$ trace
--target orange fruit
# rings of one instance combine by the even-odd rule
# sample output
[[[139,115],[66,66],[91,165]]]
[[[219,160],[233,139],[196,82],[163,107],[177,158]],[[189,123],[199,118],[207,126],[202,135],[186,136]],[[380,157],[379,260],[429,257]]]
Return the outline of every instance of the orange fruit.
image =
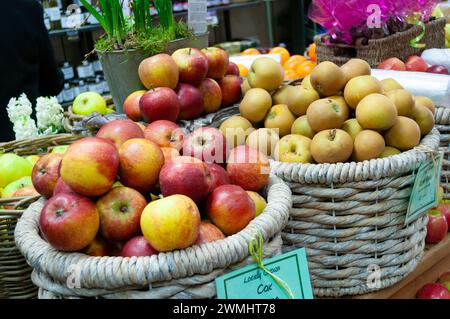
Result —
[[[254,48],[249,48],[245,50],[240,53],[240,55],[258,55],[262,53],[258,50]]]
[[[293,80],[299,78],[298,74],[295,70],[291,69],[285,69],[284,72],[285,76],[284,80],[286,81],[287,80]]]
[[[240,76],[245,77],[247,76],[249,71],[245,66],[241,64],[237,64],[239,70]]]
[[[281,58],[281,63],[282,65],[289,59],[290,55],[289,51],[286,48],[282,47],[273,47],[269,52],[269,54],[279,54]]]
[[[301,55],[292,55],[283,65],[283,67],[285,70],[290,69],[294,70],[301,64],[307,60],[306,57],[305,57]]]
[[[298,66],[295,71],[296,71],[299,77],[305,77],[310,74],[316,65],[316,62],[308,60]]]
[[[316,45],[317,44],[313,43],[309,46],[308,50],[308,54],[309,58],[313,61],[316,61]]]

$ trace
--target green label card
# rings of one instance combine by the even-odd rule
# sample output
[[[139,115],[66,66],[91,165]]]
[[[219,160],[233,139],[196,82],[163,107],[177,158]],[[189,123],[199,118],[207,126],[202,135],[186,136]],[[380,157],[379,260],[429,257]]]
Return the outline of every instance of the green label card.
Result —
[[[239,269],[215,279],[218,299],[288,299],[289,297],[286,291],[266,272],[254,264]],[[272,273],[284,281],[289,287],[295,299],[313,299],[313,293],[309,273],[305,249],[301,248],[263,261],[264,266]]]
[[[405,220],[405,224],[409,223],[415,220],[424,212],[438,205],[438,196],[440,180],[440,175],[442,163],[442,155],[439,153],[438,155],[421,165],[418,170],[411,195]]]

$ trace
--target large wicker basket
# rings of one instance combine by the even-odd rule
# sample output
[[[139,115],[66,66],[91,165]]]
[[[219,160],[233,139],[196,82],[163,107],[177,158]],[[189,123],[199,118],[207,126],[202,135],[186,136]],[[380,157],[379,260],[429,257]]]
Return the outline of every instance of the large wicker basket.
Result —
[[[30,277],[32,269],[27,264],[25,260],[16,247],[14,239],[14,231],[18,220],[24,211],[29,205],[37,200],[39,196],[35,197],[5,198],[0,199],[0,298],[33,298],[37,296],[37,288],[32,282]],[[79,138],[66,134],[56,135],[34,139],[18,140],[6,143],[0,143],[0,153],[13,152],[22,156],[44,153],[50,146],[65,145],[71,143]]]
[[[271,176],[267,189],[268,205],[262,214],[257,217],[242,231],[225,239],[168,253],[162,253],[149,257],[92,257],[79,253],[65,253],[56,251],[39,235],[39,215],[44,203],[44,199],[32,204],[24,213],[17,225],[15,233],[17,246],[28,262],[34,269],[31,280],[40,288],[39,298],[97,297],[111,298],[211,298],[215,296],[215,278],[228,270],[253,262],[249,254],[249,243],[257,232],[261,233],[265,241],[265,256],[268,257],[280,253],[282,244],[280,233],[286,224],[291,206],[291,193],[289,187],[277,177]],[[70,269],[77,269],[80,281],[80,288],[70,288],[67,283],[71,274]]]
[[[441,177],[441,184],[444,190],[444,199],[450,199],[450,108],[446,107],[436,107],[435,120],[436,124],[435,126],[439,131],[441,135],[440,144],[440,151],[444,154],[442,166]]]
[[[439,144],[439,132],[435,129],[414,149],[391,157],[356,163],[347,163],[310,165],[272,162],[271,171],[290,185],[293,195],[293,205],[287,227],[283,231],[283,250],[287,251],[300,247],[306,247],[312,283],[315,295],[319,297],[332,297],[361,294],[384,288],[393,285],[413,270],[422,257],[426,232],[427,216],[423,215],[410,224],[405,225],[405,216],[413,184],[415,179],[414,170],[422,163],[431,157],[430,152],[437,151]],[[374,270],[379,270],[380,277],[379,285],[366,284]]]
[[[367,61],[372,67],[376,67],[380,63],[389,58],[396,57],[405,61],[410,55],[420,55],[422,51],[428,48],[445,48],[445,33],[444,29],[446,22],[444,18],[426,22],[426,32],[424,38],[420,41],[426,44],[426,48],[421,49],[415,48],[410,45],[410,40],[418,36],[423,31],[419,26],[415,26],[403,32],[399,32],[385,38],[373,40],[369,40],[367,45],[346,45],[340,44],[326,45],[322,40],[322,36],[316,36],[314,40],[316,44],[316,52],[318,62],[326,61],[330,61],[335,63],[341,65],[353,58],[359,58]]]

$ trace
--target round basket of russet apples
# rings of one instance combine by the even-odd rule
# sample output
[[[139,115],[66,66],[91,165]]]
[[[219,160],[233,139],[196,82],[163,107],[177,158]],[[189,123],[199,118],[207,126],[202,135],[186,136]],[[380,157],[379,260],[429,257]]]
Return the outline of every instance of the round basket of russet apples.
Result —
[[[286,223],[291,205],[291,194],[288,186],[278,178],[269,174],[269,160],[265,155],[247,146],[229,147],[224,136],[218,129],[206,127],[198,128],[187,136],[170,134],[178,127],[172,122],[160,120],[151,135],[145,134],[136,123],[130,120],[116,120],[102,127],[95,137],[82,138],[70,146],[64,154],[49,154],[42,157],[34,167],[32,177],[34,187],[44,197],[25,211],[16,228],[15,234],[17,246],[34,269],[33,282],[41,288],[41,296],[87,296],[153,298],[209,298],[215,296],[214,279],[232,265],[252,263],[248,248],[250,242],[259,232],[265,240],[264,256],[271,256],[281,251],[280,233]],[[67,289],[67,280],[71,274],[68,266],[80,271],[80,287]],[[157,283],[153,288],[149,283]]]

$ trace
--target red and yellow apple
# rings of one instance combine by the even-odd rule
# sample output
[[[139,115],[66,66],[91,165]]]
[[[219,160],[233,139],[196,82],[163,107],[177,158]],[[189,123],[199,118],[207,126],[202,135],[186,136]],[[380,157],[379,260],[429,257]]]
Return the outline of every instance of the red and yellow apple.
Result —
[[[144,236],[152,247],[160,252],[172,251],[178,249],[184,249],[194,244],[198,237],[201,220],[200,213],[197,206],[189,197],[179,194],[166,197],[149,203],[142,213],[140,224]]]
[[[36,190],[42,195],[48,198],[52,197],[55,186],[60,175],[60,168],[63,156],[62,154],[47,154],[40,158],[33,168],[32,174],[32,178],[33,184]]]
[[[266,201],[259,193],[251,191],[247,191],[247,193],[253,201],[255,204],[256,212],[256,216],[258,216],[263,212],[267,205],[267,203]]]
[[[224,107],[230,106],[238,102],[242,98],[241,80],[239,76],[231,75],[226,75],[225,77],[218,81],[218,83],[221,89],[222,95],[222,102],[221,106]]]
[[[183,149],[182,151],[183,155],[195,157],[207,163],[222,163],[226,162],[227,152],[227,145],[225,137],[220,130],[212,127],[201,127],[196,129],[190,134],[186,138],[183,144]]]
[[[175,123],[170,121],[164,120],[160,120],[149,124],[145,131],[145,138],[155,143],[161,147],[170,147],[174,148],[179,151],[181,150],[186,134],[184,130]]]
[[[219,228],[210,222],[205,220],[201,222],[199,230],[199,234],[196,241],[195,242],[196,245],[200,245],[206,243],[213,242],[225,238],[225,236]]]
[[[61,163],[60,174],[64,182],[75,192],[85,196],[99,196],[104,194],[110,190],[116,179],[119,166],[119,156],[118,151],[114,144],[108,140],[95,137],[88,137],[79,140],[72,144],[64,155]]]
[[[128,96],[124,102],[123,107],[124,112],[127,116],[130,119],[134,121],[138,121],[142,120],[142,117],[140,109],[139,102],[141,98],[147,91],[145,90],[140,90],[134,92]]]
[[[193,48],[184,48],[176,50],[172,55],[172,59],[173,58],[178,67],[179,73],[179,78],[180,82],[188,83],[197,86],[201,83],[206,76],[208,72],[208,59],[205,54],[201,51],[197,49]]]
[[[229,63],[229,58],[228,53],[224,50],[220,48],[214,47],[203,48],[202,51],[206,56],[208,61],[208,72],[206,76],[213,79],[220,79],[224,77],[227,72]]]
[[[199,87],[198,87],[203,96],[204,111],[207,113],[211,113],[215,112],[219,110],[222,103],[222,92],[221,88],[218,83],[214,80],[209,78],[205,78],[207,79],[203,80]]]
[[[437,243],[443,240],[447,234],[448,230],[447,222],[444,215],[442,215],[440,211],[435,209],[429,211],[428,214],[427,234],[425,239],[426,243]]]
[[[197,88],[189,84],[184,83],[180,83],[177,87],[175,91],[177,93],[180,103],[180,107],[179,120],[192,120],[197,118],[203,113],[204,109],[204,100],[201,91]]]
[[[105,256],[109,256],[110,252],[110,246],[106,241],[105,239],[98,235],[97,235],[93,241],[84,249],[83,248],[83,253],[84,253],[91,256],[100,257]]]
[[[228,66],[227,70],[226,75],[233,75],[240,76],[240,74],[239,67],[234,63],[230,61],[228,65]]]
[[[208,166],[212,176],[212,182],[211,191],[220,186],[230,184],[230,180],[227,171],[221,166],[217,164],[213,163],[214,164],[208,164]]]
[[[163,152],[164,159],[164,163],[166,163],[170,161],[172,159],[176,157],[179,157],[180,155],[179,151],[177,149],[170,147],[161,147],[161,151]]]
[[[158,87],[150,90],[142,96],[139,102],[141,114],[146,121],[150,123],[159,120],[168,120],[174,122],[176,121],[180,113],[181,105],[177,95],[173,89],[166,87]]]
[[[115,120],[103,125],[97,133],[96,137],[107,139],[114,143],[118,150],[124,142],[130,139],[137,138],[144,138],[144,134],[141,129],[136,123],[128,119],[123,120]]]
[[[140,79],[143,84],[147,89],[151,89],[159,87],[166,87],[174,89],[178,85],[179,76],[178,67],[174,60],[170,55],[166,54],[158,54],[144,60],[140,63],[138,71]]]
[[[56,183],[54,188],[53,195],[54,196],[61,193],[67,193],[71,194],[75,193],[64,181],[61,177],[59,177]]]

